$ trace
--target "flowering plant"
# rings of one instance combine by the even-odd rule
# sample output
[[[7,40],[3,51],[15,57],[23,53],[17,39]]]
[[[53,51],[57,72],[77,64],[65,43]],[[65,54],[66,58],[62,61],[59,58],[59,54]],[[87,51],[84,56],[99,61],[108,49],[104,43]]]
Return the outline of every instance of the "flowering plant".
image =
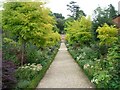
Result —
[[[92,76],[94,76],[92,80],[90,81],[96,84],[98,86],[96,87],[102,88],[100,87],[104,88],[104,86],[108,88],[107,86],[110,86],[108,85],[111,78],[111,75],[109,75],[109,72],[105,70],[102,71],[101,71],[94,73],[94,75]]]
[[[42,65],[41,64],[37,64],[33,63],[34,64],[25,64],[25,65],[18,68],[16,72],[16,77],[20,79],[25,79],[29,80],[33,79],[37,74],[38,76],[38,74],[42,68]]]

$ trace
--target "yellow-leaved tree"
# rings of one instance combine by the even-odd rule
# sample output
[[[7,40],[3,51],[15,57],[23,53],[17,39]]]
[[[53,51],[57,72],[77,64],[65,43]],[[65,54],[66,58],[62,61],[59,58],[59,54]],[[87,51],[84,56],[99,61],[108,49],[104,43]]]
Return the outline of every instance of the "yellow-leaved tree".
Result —
[[[9,32],[11,37],[16,37],[16,40],[21,43],[21,47],[22,55],[21,65],[23,65],[24,55],[26,43],[31,42],[35,45],[39,47],[43,47],[48,45],[48,42],[50,42],[49,45],[51,45],[55,44],[60,36],[59,37],[58,33],[53,32],[53,28],[56,22],[55,23],[54,17],[51,16],[51,11],[47,8],[44,7],[44,3],[41,1],[37,2],[8,2],[4,4],[3,16],[2,21],[4,33]],[[53,36],[50,36],[51,35]]]
[[[97,38],[99,38],[100,41],[99,42],[100,47],[99,45],[100,48],[100,53],[105,57],[106,57],[108,52],[108,48],[118,41],[118,29],[111,25],[110,27],[109,25],[105,23],[102,27],[97,27],[99,28],[95,31],[98,33]]]
[[[102,27],[98,27],[98,29],[96,30],[98,33],[97,39],[98,37],[100,40],[100,45],[104,45],[109,46],[115,43],[116,41],[117,43],[118,38],[117,34],[118,36],[118,29],[113,26],[110,26],[105,23]]]
[[[66,35],[68,42],[73,43],[78,43],[82,45],[84,44],[88,44],[90,41],[92,37],[91,32],[90,33],[92,24],[90,17],[86,18],[87,17],[82,16],[80,19],[72,21],[71,23],[71,21],[66,23],[66,28],[65,29],[67,32],[67,37]]]

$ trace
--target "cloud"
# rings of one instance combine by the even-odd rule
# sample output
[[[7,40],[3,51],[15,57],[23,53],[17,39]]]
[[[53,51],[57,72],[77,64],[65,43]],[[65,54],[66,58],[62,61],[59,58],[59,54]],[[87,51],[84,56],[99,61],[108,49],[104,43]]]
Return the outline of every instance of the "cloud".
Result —
[[[119,0],[49,0],[49,2],[46,6],[50,8],[52,11],[53,12],[58,13],[62,13],[66,18],[67,16],[70,12],[67,10],[67,6],[65,5],[69,4],[70,1],[74,1],[77,2],[77,3],[84,12],[88,15],[92,15],[94,10],[99,6],[105,8],[103,7],[107,7],[109,4],[113,4],[111,5],[115,6],[116,10],[118,10],[118,4]]]

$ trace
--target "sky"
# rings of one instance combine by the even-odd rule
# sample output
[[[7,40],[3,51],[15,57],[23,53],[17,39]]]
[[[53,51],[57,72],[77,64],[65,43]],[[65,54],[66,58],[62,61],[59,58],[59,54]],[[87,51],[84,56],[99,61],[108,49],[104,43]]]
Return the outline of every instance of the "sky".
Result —
[[[92,16],[94,12],[93,11],[99,6],[103,8],[107,7],[110,3],[111,4],[116,8],[114,9],[118,10],[118,3],[120,0],[42,0],[44,1],[48,2],[47,3],[45,6],[49,8],[50,8],[50,10],[54,13],[60,13],[65,17],[67,18],[67,15],[70,14],[70,11],[67,10],[67,6],[65,5],[69,4],[70,1],[74,1],[78,3],[77,4],[81,7],[79,8],[82,9],[85,13],[85,14]],[[4,0],[0,0],[0,2],[6,1]],[[28,0],[22,0],[25,1],[30,1]],[[14,1],[16,0],[12,0],[10,1]],[[120,9],[120,6],[119,7]]]
[[[78,2],[76,3],[80,6],[80,10],[81,9],[88,15],[92,16],[94,12],[93,11],[99,6],[103,8],[107,7],[110,3],[111,4],[116,8],[114,9],[118,10],[118,3],[120,0],[49,0],[46,5],[46,7],[50,8],[52,12],[57,13],[62,13],[62,14],[64,17],[68,17],[66,16],[71,12],[67,10],[67,6],[65,5],[69,4],[70,1],[73,1]]]

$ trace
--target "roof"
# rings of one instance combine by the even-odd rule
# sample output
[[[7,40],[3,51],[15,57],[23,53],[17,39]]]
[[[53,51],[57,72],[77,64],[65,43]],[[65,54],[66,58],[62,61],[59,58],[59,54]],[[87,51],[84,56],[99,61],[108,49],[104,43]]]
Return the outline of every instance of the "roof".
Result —
[[[118,16],[113,17],[113,19],[118,18],[116,17],[120,17],[120,14],[116,15]]]

